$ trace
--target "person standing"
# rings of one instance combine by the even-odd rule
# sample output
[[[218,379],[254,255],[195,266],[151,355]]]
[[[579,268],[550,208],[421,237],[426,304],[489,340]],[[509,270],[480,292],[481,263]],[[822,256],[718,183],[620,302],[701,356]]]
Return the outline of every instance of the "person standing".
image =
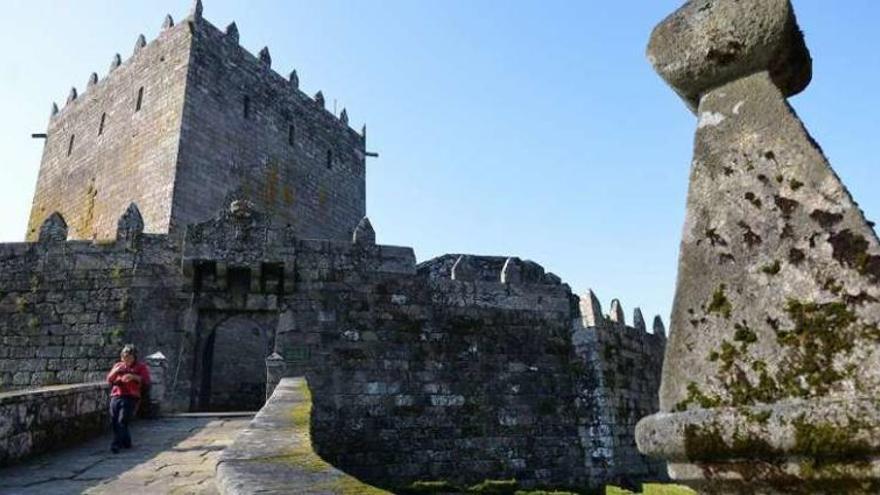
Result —
[[[118,453],[121,448],[127,449],[132,447],[129,424],[134,415],[141,397],[142,390],[150,384],[149,368],[137,359],[137,348],[132,344],[126,344],[120,352],[120,361],[114,365],[107,376],[107,381],[111,385],[110,414],[113,433],[113,441],[111,445],[111,452]]]

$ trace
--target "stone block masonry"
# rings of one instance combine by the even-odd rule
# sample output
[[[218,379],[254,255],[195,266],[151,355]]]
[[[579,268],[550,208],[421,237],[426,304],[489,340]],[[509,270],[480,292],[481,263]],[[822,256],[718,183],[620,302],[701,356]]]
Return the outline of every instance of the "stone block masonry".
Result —
[[[40,243],[0,244],[0,387],[5,389],[102,380],[110,366],[118,359],[118,352],[126,338],[135,339],[142,347],[142,358],[151,350],[164,349],[170,353],[177,349],[177,318],[184,300],[172,288],[180,286],[180,276],[173,262],[173,245],[168,238],[137,234],[134,240],[121,239],[107,243],[58,240],[66,238],[66,228],[60,215],[56,215],[46,223]]]
[[[0,393],[0,466],[7,465],[28,456],[74,444],[98,434],[105,429],[109,423],[108,415],[109,387],[104,381],[92,383],[50,386],[32,390]]]
[[[272,71],[268,48],[254,56],[240,47],[235,23],[222,32],[205,20],[198,0],[189,16],[176,26],[168,16],[157,40],[138,37],[130,60],[114,57],[107,78],[92,77],[82,96],[73,91],[66,107],[52,115],[27,243],[0,246],[0,388],[19,388],[102,379],[124,342],[133,342],[164,371],[154,391],[164,411],[258,410],[284,377],[305,376],[314,397],[308,431],[314,451],[335,467],[383,489],[403,488],[421,480],[467,487],[491,479],[515,479],[521,488],[596,488],[609,481],[630,483],[663,477],[662,465],[636,453],[632,433],[636,420],[657,410],[658,374],[666,342],[661,323],[650,334],[638,309],[629,326],[617,300],[605,316],[592,292],[580,300],[560,278],[533,261],[507,256],[446,255],[418,264],[412,248],[376,244],[376,234],[365,214],[365,137],[349,129],[347,111],[336,116],[326,110],[321,92],[312,99],[299,92],[296,72],[285,78]]]
[[[636,419],[657,409],[656,388],[666,337],[648,334],[638,311],[639,327],[628,327],[621,315],[597,323],[585,319],[571,290],[537,264],[516,258],[448,255],[417,265],[411,249],[358,242],[298,240],[289,229],[275,229],[245,201],[239,200],[215,221],[191,227],[186,236],[183,257],[198,314],[194,359],[197,372],[192,394],[200,408],[229,398],[215,389],[222,383],[265,383],[267,371],[275,382],[279,376],[306,375],[313,393],[312,439],[316,452],[335,465],[378,487],[400,486],[416,480],[441,480],[465,486],[489,478],[516,478],[525,486],[596,486],[607,480],[662,478],[662,464],[648,461],[635,451],[632,432]],[[259,327],[269,340],[237,340],[238,347],[217,346],[236,332]],[[251,323],[230,325],[228,315],[245,313]],[[354,240],[372,238],[364,221]],[[592,342],[576,346],[573,334],[592,336]],[[212,362],[199,359],[213,351]]]
[[[117,220],[131,203],[137,203],[141,209],[148,232],[167,232],[171,221],[171,213],[189,60],[190,33],[184,25],[164,30],[159,37],[137,51],[123,63],[117,54],[110,63],[109,73],[100,79],[94,74],[85,90],[72,96],[60,111],[50,116],[40,169],[26,239],[36,240],[41,223],[53,212],[59,212],[69,224],[72,240],[114,239]]]
[[[238,435],[234,443],[223,451],[217,464],[216,475],[218,490],[225,495],[241,495],[259,493],[348,494],[371,495],[389,495],[389,492],[365,484],[328,464],[313,450],[310,437],[311,397],[307,384],[302,377],[283,379],[278,385],[264,407],[242,433]]]
[[[324,107],[323,94],[311,99],[300,91],[295,70],[288,79],[272,71],[268,48],[255,57],[238,44],[238,29],[233,23],[224,33],[195,13],[177,25],[166,21],[159,36],[148,43],[139,35],[132,56],[125,60],[115,54],[105,78],[92,74],[83,93],[72,89],[66,105],[59,110],[53,105],[26,239],[36,240],[38,228],[52,212],[58,212],[68,221],[71,240],[112,239],[116,234],[116,220],[131,203],[139,204],[147,233],[182,233],[187,224],[208,220],[224,205],[230,192],[243,189],[261,209],[292,226],[304,237],[345,239],[365,214],[365,137],[348,127],[347,111],[337,117]]]

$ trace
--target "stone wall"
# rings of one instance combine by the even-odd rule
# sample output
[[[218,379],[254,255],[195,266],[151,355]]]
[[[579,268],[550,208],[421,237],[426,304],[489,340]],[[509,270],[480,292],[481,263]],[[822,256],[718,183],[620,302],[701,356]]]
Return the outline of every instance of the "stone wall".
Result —
[[[139,36],[130,59],[113,58],[106,78],[93,74],[81,95],[74,89],[61,111],[53,105],[26,240],[36,240],[41,223],[53,212],[59,212],[69,223],[71,240],[113,239],[116,220],[131,202],[140,205],[147,233],[182,233],[185,225],[210,219],[234,190],[242,190],[263,210],[294,227],[303,237],[346,239],[365,213],[365,137],[351,129],[344,109],[338,117],[326,109],[323,94],[310,98],[300,91],[295,73],[286,79],[273,71],[267,48],[256,58],[238,44],[238,32],[234,24],[223,33],[201,17],[200,10],[176,25],[168,17],[159,36],[150,42]]]
[[[219,492],[225,495],[241,495],[257,493],[337,493],[371,495],[381,495],[390,493],[368,485],[334,467],[319,457],[312,447],[310,435],[311,397],[306,381],[301,377],[283,379],[274,390],[272,395],[251,423],[236,438],[233,444],[223,450],[216,468],[216,479]]]
[[[579,432],[581,444],[590,457],[589,477],[621,482],[639,478],[656,480],[665,478],[664,464],[641,454],[636,448],[634,434],[635,425],[640,419],[657,411],[659,407],[658,392],[666,341],[665,330],[659,317],[655,318],[652,333],[648,333],[639,308],[634,311],[633,326],[626,326],[620,304],[616,299],[612,304],[612,317],[604,317],[598,301],[591,291],[581,299],[582,317],[572,336],[576,354],[585,364],[585,372],[577,377],[578,404],[581,409],[580,415],[589,420],[582,423]]]
[[[140,347],[142,357],[157,350],[176,356],[180,339],[177,321],[186,298],[179,299],[180,277],[174,258],[174,245],[167,236],[137,235],[135,240],[121,239],[107,243],[62,240],[67,236],[64,228],[53,239],[44,231],[56,220],[63,227],[63,219],[56,215],[45,223],[42,241],[34,243],[0,244],[0,388],[5,389],[102,380],[112,363],[116,361],[123,342],[134,342]]]
[[[43,387],[35,390],[0,393],[0,466],[6,465],[28,456],[79,442],[101,432],[109,424],[108,415],[109,392],[108,384],[101,382]]]
[[[581,302],[561,280],[534,262],[513,257],[446,255],[417,265],[412,248],[376,245],[368,220],[360,223],[351,241],[301,239],[292,225],[280,226],[246,199],[238,199],[213,220],[190,226],[184,237],[142,234],[143,223],[133,205],[119,221],[115,242],[69,241],[63,217],[53,214],[41,228],[39,242],[0,246],[5,252],[0,279],[3,342],[0,379],[6,388],[102,379],[124,341],[139,345],[143,355],[159,350],[166,356],[162,384],[165,410],[255,410],[264,404],[268,365],[274,377],[306,375],[315,394],[312,435],[316,451],[333,464],[369,482],[393,487],[419,480],[440,480],[464,486],[492,478],[515,478],[524,486],[581,486],[661,477],[660,465],[649,463],[633,449],[632,428],[637,419],[656,410],[657,377],[666,337],[647,333],[639,310],[628,327],[617,300],[606,318],[591,293]]]
[[[183,107],[191,38],[186,25],[166,29],[154,40],[142,47],[138,43],[132,56],[124,61],[114,59],[106,76],[99,80],[95,74],[84,90],[50,118],[26,239],[37,240],[39,226],[52,212],[58,212],[69,222],[71,239],[111,239],[115,237],[116,221],[133,201],[142,209],[146,232],[167,232],[171,218],[170,206],[173,193]],[[142,92],[139,110],[138,100],[141,87]]]
[[[223,207],[230,191],[238,187],[263,211],[277,218],[281,224],[291,224],[300,236],[308,238],[347,239],[365,213],[365,171],[364,138],[347,126],[347,119],[338,118],[324,108],[323,96],[313,99],[298,90],[298,80],[282,77],[271,69],[271,59],[266,48],[257,58],[239,45],[237,29],[232,27],[223,33],[200,16],[195,21],[181,137],[179,169],[173,208],[174,223],[178,226],[207,220]]]
[[[662,477],[662,465],[647,462],[635,449],[631,430],[637,419],[656,410],[656,390],[665,337],[646,333],[644,322],[629,328],[621,318],[585,329],[577,298],[558,278],[535,263],[517,258],[448,255],[417,265],[412,249],[361,242],[301,240],[291,230],[273,228],[243,200],[216,220],[190,228],[185,239],[183,264],[194,292],[195,334],[193,395],[196,406],[211,409],[215,394],[203,392],[211,376],[240,373],[240,363],[261,357],[243,345],[237,353],[220,360],[209,344],[230,315],[243,315],[271,334],[266,363],[275,381],[279,376],[306,375],[314,394],[312,437],[316,451],[336,466],[380,486],[397,486],[417,480],[441,480],[464,485],[490,478],[517,478],[525,486],[582,486],[610,480]],[[575,343],[577,334],[593,335],[592,344]],[[354,239],[374,239],[373,233],[359,231]],[[214,355],[210,371],[200,356]]]

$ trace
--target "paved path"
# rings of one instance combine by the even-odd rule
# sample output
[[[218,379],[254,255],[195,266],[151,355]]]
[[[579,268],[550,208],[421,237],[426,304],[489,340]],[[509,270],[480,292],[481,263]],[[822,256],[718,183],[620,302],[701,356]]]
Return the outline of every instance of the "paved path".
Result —
[[[213,478],[218,455],[250,421],[251,417],[238,415],[217,416],[187,416],[138,421],[133,426],[132,431],[135,447],[115,455],[109,451],[110,435],[106,435],[78,446],[33,458],[22,464],[0,470],[0,494],[27,495],[31,494],[48,495],[77,494],[82,493],[124,495],[155,494],[217,494]]]

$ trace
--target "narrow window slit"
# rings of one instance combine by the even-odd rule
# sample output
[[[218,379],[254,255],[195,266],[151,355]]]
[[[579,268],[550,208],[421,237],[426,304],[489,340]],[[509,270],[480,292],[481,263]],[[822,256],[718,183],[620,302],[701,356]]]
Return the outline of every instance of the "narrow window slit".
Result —
[[[69,142],[67,153],[67,156],[70,156],[73,150],[75,138],[75,135],[72,134],[70,137]]]
[[[250,114],[250,100],[249,96],[244,96],[243,105],[243,115],[245,119],[249,118]]]
[[[138,91],[136,107],[136,112],[141,110],[143,101],[144,87],[140,87]]]
[[[99,126],[98,135],[102,135],[105,127],[106,117],[106,113],[103,113],[101,117]]]

